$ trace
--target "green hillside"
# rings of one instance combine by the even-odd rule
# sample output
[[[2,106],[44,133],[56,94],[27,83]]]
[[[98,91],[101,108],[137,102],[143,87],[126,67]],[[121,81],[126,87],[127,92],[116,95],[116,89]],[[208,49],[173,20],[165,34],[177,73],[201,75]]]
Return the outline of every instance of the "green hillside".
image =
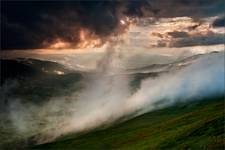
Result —
[[[224,98],[217,98],[219,99],[204,100],[204,101],[184,103],[182,104],[151,112],[128,121],[107,129],[96,131],[77,137],[71,136],[55,142],[36,146],[34,149],[130,149],[168,149],[223,149],[224,145]]]

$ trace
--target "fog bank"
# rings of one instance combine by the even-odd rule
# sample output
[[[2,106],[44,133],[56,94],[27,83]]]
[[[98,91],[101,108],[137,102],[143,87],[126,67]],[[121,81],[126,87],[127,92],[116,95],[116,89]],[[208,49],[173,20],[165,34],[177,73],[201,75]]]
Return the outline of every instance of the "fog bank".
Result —
[[[96,128],[101,126],[110,124],[119,119],[130,115],[135,116],[158,109],[172,105],[178,102],[184,102],[202,99],[213,96],[219,96],[224,95],[224,52],[207,54],[201,57],[191,65],[175,71],[166,73],[156,78],[148,78],[142,81],[140,88],[133,94],[129,83],[131,79],[129,75],[116,75],[120,72],[115,65],[121,63],[121,57],[117,51],[113,49],[113,52],[108,53],[99,64],[99,68],[102,72],[85,77],[85,87],[80,93],[76,92],[68,97],[54,97],[43,105],[40,106],[29,103],[23,104],[20,98],[11,102],[9,109],[9,117],[18,134],[24,138],[32,137],[32,140],[36,143],[42,143],[51,141],[63,135],[70,133],[78,133]]]

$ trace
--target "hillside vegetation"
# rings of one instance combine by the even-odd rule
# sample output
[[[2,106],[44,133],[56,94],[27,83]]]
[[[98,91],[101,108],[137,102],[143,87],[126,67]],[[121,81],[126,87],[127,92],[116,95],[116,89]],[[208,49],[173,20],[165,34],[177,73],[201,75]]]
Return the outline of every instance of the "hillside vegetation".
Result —
[[[204,100],[196,102],[185,103],[148,113],[123,123],[119,124],[107,129],[92,132],[78,137],[72,136],[60,140],[55,142],[36,146],[34,149],[130,149],[194,149],[224,149],[224,98],[218,98],[216,99]]]

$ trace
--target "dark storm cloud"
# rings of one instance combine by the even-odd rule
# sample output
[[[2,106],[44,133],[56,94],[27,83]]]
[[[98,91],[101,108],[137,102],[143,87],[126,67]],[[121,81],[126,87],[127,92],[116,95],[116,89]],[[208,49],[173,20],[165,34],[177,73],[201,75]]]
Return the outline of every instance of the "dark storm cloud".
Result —
[[[223,13],[224,13],[225,4],[224,0],[166,0],[152,0],[151,3],[151,4],[154,8],[159,10],[160,11],[156,14],[160,17],[178,17],[187,16],[191,17],[195,19],[202,19],[200,18],[205,17],[214,16]]]
[[[118,34],[122,32],[119,28],[119,24],[121,17],[127,16],[132,17],[144,17],[148,16],[159,17],[166,17],[189,16],[194,18],[198,18],[216,15],[222,13],[224,10],[224,0],[218,0],[214,1],[210,0],[169,0],[171,1],[160,0],[93,0],[89,1],[46,1],[1,1],[1,49],[17,49],[40,48],[44,42],[50,43],[59,38],[67,42],[75,44],[80,42],[79,35],[79,31],[83,28],[87,29],[94,34],[102,39],[107,39],[107,37],[113,34]]]
[[[225,27],[225,16],[222,17],[217,19],[213,22],[213,27]]]
[[[210,33],[206,35],[192,36],[186,36],[188,37],[174,39],[170,44],[170,47],[177,47],[194,46],[209,45],[220,44],[224,44],[225,40],[224,42],[224,34],[214,33]]]
[[[168,35],[172,36],[174,38],[179,38],[188,37],[189,36],[187,32],[173,31],[175,32],[168,32]]]
[[[29,2],[25,1],[19,2],[11,1],[9,2],[2,2],[2,22],[1,20],[2,28],[2,48],[36,48],[40,47],[42,42],[45,41],[50,42],[56,38],[60,38],[68,42],[72,42],[76,43],[79,42],[79,38],[78,34],[81,27],[86,28],[100,36],[105,36],[109,34],[117,27],[118,21],[116,9],[118,7],[119,3],[108,1],[88,1],[80,2],[82,1],[54,2]]]
[[[84,28],[91,32],[102,39],[105,39],[112,34],[116,34],[120,32],[117,31],[121,17],[125,14],[127,15],[138,16],[141,12],[141,8],[138,8],[144,6],[143,0],[139,2],[137,1],[126,1],[109,0],[105,1],[99,0],[93,0],[91,1],[65,1],[67,2],[59,1],[49,2],[39,1],[32,2],[26,1],[11,1],[7,2],[5,1],[1,2],[2,6],[2,16],[1,22],[2,36],[1,45],[2,49],[25,48],[41,48],[43,42],[50,43],[59,38],[67,42],[75,44],[79,42],[79,34],[80,30]],[[150,4],[144,8],[146,9],[151,8]]]
[[[149,0],[130,0],[129,2],[128,0],[126,7],[126,11],[124,11],[125,14],[129,16],[139,17],[143,17],[147,15],[156,15],[159,11],[159,9],[155,8],[151,5],[151,1]]]

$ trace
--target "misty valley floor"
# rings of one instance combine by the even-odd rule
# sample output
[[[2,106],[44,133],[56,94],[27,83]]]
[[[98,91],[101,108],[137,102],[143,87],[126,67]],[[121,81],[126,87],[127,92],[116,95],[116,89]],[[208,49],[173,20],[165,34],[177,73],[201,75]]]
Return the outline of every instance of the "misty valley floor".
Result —
[[[195,102],[184,103],[148,113],[123,123],[119,124],[107,129],[96,131],[77,137],[71,135],[54,142],[35,146],[34,149],[224,149],[224,97],[221,98],[206,100]]]
[[[46,130],[51,132],[60,131],[60,123],[64,121],[63,117],[72,119],[75,106],[77,98],[76,95],[83,91],[86,86],[91,84],[89,76],[96,76],[96,72],[91,72],[71,71],[58,64],[52,62],[30,59],[6,60],[2,61],[5,67],[4,73],[1,77],[2,90],[1,97],[1,106],[0,139],[0,149],[79,149],[139,149],[224,149],[224,86],[223,57],[222,55],[218,58],[219,62],[215,63],[211,68],[217,68],[211,72],[208,68],[202,70],[210,74],[208,78],[205,75],[200,89],[206,89],[195,92],[200,94],[206,90],[206,93],[210,93],[210,89],[214,91],[213,85],[217,85],[221,90],[221,94],[215,94],[218,96],[222,94],[223,97],[216,97],[202,100],[192,99],[185,103],[181,103],[191,93],[182,94],[176,99],[177,104],[160,110],[156,110],[122,123],[117,122],[109,128],[101,127],[85,134],[79,135],[72,133],[65,135],[61,133],[59,138],[52,142],[40,145],[35,144],[46,134]],[[162,65],[155,65],[126,71],[130,78],[129,86],[132,93],[142,88],[140,83],[145,79],[149,78],[156,79],[170,72],[167,71],[176,72],[183,68],[179,64],[186,64],[191,61],[191,62],[202,56],[198,55],[175,63]],[[169,96],[173,90],[173,84],[168,84],[167,91]],[[54,72],[56,70],[66,73],[60,76]],[[190,76],[193,82],[195,78],[194,72],[191,72]],[[110,76],[110,82],[112,78],[120,78],[119,73],[114,76]],[[219,56],[219,53],[211,53],[209,57]],[[79,112],[86,108],[86,104],[85,107],[77,107]],[[105,109],[101,114],[108,113],[109,109]],[[152,91],[151,87],[147,86],[148,91]],[[80,120],[79,115],[77,117],[75,122]],[[189,79],[184,75],[181,79]],[[204,84],[207,79],[211,82]],[[189,85],[191,90],[194,83]],[[110,110],[117,111],[117,107]],[[40,69],[44,67],[47,72]],[[198,67],[197,72],[201,72]],[[101,91],[106,86],[102,86]],[[136,100],[142,100],[141,97]],[[208,63],[206,66],[201,68],[208,67]],[[14,69],[16,65],[18,69]],[[154,72],[155,68],[158,72]],[[153,97],[149,96],[149,99]]]

